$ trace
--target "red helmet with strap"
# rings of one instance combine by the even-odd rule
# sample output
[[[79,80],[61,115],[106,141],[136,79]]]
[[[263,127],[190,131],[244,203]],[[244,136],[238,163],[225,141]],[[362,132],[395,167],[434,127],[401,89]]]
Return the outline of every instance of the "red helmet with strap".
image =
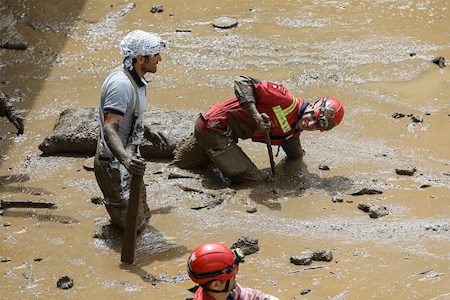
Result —
[[[336,126],[342,121],[344,114],[344,109],[340,101],[334,98],[328,97],[322,97],[317,101],[315,102],[314,107],[314,114],[319,126],[318,126],[320,131],[329,130]]]
[[[212,280],[229,280],[235,276],[238,270],[239,263],[243,262],[244,254],[239,248],[231,250],[226,246],[222,244],[212,242],[214,243],[206,243],[199,246],[193,251],[188,260],[188,273],[191,279],[196,283],[201,285]]]

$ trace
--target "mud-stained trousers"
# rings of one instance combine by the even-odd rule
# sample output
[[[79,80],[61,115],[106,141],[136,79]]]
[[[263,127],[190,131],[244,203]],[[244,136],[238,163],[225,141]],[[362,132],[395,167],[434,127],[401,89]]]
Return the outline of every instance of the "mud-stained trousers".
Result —
[[[176,150],[173,164],[181,168],[197,168],[205,165],[209,162],[213,162],[220,170],[224,176],[235,182],[242,180],[247,180],[258,181],[265,180],[261,172],[244,152],[237,144],[235,139],[232,135],[232,131],[226,131],[207,129],[204,125],[203,117],[199,117],[196,122],[194,133]]]
[[[107,158],[101,157],[97,152],[94,162],[94,170],[97,182],[103,194],[105,207],[110,216],[112,224],[120,230],[124,230],[125,226],[130,193],[130,188],[131,176],[123,165],[116,158]],[[146,191],[144,183],[142,183],[141,197],[141,201],[138,207],[138,231],[142,231],[151,217],[151,214],[146,199]]]

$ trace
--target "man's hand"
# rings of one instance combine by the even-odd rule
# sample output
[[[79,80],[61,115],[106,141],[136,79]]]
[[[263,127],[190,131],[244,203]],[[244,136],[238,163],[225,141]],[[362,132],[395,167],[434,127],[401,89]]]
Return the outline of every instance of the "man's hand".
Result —
[[[123,164],[129,172],[130,174],[134,174],[139,176],[143,176],[145,172],[146,167],[146,163],[142,160],[134,157],[128,157],[127,159],[123,160]]]
[[[159,150],[164,151],[168,150],[172,147],[164,135],[160,132],[155,132],[150,130],[145,134],[145,138],[152,142],[155,147]]]
[[[267,114],[263,113],[261,114],[255,114],[254,118],[256,123],[257,123],[258,130],[264,133],[268,132],[270,130],[271,126],[270,120]]]

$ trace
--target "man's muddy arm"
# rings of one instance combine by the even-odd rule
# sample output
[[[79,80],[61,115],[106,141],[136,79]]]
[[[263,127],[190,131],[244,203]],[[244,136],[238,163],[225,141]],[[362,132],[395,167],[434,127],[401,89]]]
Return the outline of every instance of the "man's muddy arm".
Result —
[[[252,79],[248,77],[244,76],[240,76],[235,80],[234,84],[234,88],[235,94],[240,104],[248,114],[252,117],[255,122],[259,131],[265,132],[270,129],[270,124],[268,116],[265,114],[260,114],[256,107],[256,97]]]
[[[129,155],[126,150],[118,133],[119,127],[119,123],[122,118],[121,116],[112,114],[108,114],[105,118],[104,134],[106,143],[113,154],[119,161],[122,165],[123,164],[130,173],[142,176],[145,172],[145,162]]]

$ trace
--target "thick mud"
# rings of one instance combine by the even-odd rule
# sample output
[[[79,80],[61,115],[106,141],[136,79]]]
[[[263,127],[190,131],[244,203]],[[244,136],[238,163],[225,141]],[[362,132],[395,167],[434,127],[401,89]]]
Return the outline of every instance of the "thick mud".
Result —
[[[243,236],[258,238],[259,251],[248,256],[237,275],[241,284],[260,289],[284,299],[448,299],[450,295],[450,134],[450,80],[449,65],[441,67],[431,61],[440,56],[450,60],[450,14],[448,1],[263,1],[141,1],[109,0],[66,1],[4,0],[0,4],[1,21],[0,25],[1,43],[0,87],[26,118],[24,135],[16,136],[14,127],[4,118],[0,119],[0,196],[3,200],[53,202],[58,209],[7,208],[0,211],[0,294],[2,299],[143,299],[186,299],[193,295],[188,291],[193,285],[185,273],[187,256],[198,244],[208,241],[223,242],[230,246]],[[243,74],[285,84],[296,96],[312,101],[325,94],[342,100],[346,114],[341,125],[327,133],[307,132],[302,134],[302,144],[306,151],[303,161],[285,161],[283,150],[276,158],[277,174],[273,183],[229,186],[213,168],[198,172],[189,172],[169,166],[169,159],[149,159],[145,179],[149,205],[153,214],[148,227],[138,238],[135,265],[120,263],[121,236],[110,227],[105,207],[92,203],[101,195],[92,172],[84,168],[86,156],[43,156],[38,147],[51,132],[62,110],[96,106],[101,85],[108,72],[121,62],[117,47],[122,36],[134,29],[154,31],[170,42],[157,73],[150,76],[148,106],[171,111],[199,112],[220,101],[233,96],[232,81],[234,76]],[[265,145],[244,141],[239,143],[261,169],[270,173],[270,165]],[[333,261],[315,261],[307,266],[291,264],[290,257],[307,255],[320,249],[331,250]],[[384,206],[389,214],[375,218],[357,207],[361,204]],[[220,30],[212,25],[213,20],[225,16],[236,18],[238,26]],[[412,165],[417,170],[411,175],[399,175],[396,169],[408,170]],[[163,12],[150,12],[154,5],[162,5]]]

